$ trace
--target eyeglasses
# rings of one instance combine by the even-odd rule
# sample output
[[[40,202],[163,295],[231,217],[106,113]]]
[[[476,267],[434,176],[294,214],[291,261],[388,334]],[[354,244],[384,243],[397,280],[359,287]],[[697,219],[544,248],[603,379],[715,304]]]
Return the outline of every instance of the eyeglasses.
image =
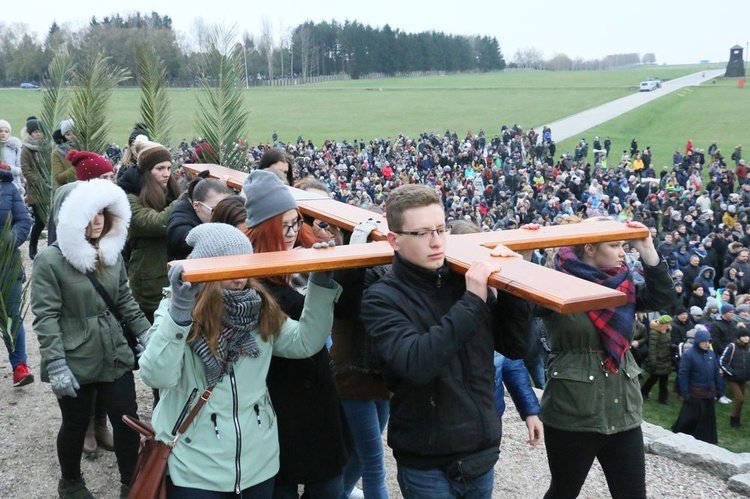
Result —
[[[446,226],[441,226],[434,229],[429,230],[411,231],[392,231],[399,235],[403,235],[412,236],[420,240],[425,240],[430,239],[434,236],[440,237],[444,237],[445,235],[450,234],[450,227]]]
[[[214,208],[211,207],[204,203],[200,201],[196,201],[197,203],[201,205],[208,210],[210,214],[213,214]]]
[[[290,236],[294,233],[297,233],[300,229],[303,223],[303,220],[298,218],[289,225],[285,224],[282,225],[284,236]]]

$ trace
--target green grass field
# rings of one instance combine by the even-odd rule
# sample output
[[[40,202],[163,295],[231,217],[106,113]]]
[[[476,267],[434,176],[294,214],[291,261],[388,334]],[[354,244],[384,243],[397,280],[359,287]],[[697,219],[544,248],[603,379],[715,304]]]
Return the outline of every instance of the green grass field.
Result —
[[[657,175],[663,165],[672,166],[672,155],[677,148],[684,153],[685,141],[691,137],[695,147],[706,149],[714,139],[727,160],[736,145],[748,142],[746,118],[750,112],[750,92],[747,87],[739,89],[736,78],[719,78],[698,87],[689,87],[663,97],[612,120],[586,131],[581,134],[591,144],[594,136],[609,136],[613,143],[610,164],[617,164],[623,149],[629,149],[630,142],[635,136],[640,148],[651,146],[654,153],[653,162]],[[573,151],[581,137],[574,137],[558,144],[558,151]],[[593,153],[588,156],[593,161]]]
[[[251,113],[247,129],[249,142],[269,141],[275,129],[282,141],[293,141],[300,135],[318,145],[325,139],[346,140],[394,137],[401,133],[413,137],[422,132],[444,132],[446,128],[463,136],[468,129],[475,133],[482,127],[490,137],[498,132],[503,124],[518,124],[525,128],[541,125],[634,92],[642,78],[655,77],[667,80],[707,68],[703,66],[655,66],[628,70],[565,72],[515,72],[348,81],[275,88],[252,88],[245,91],[246,104]],[[195,89],[174,89],[169,92],[173,120],[172,145],[195,136],[197,102],[200,91]],[[0,92],[0,117],[10,121],[17,136],[27,116],[39,114],[42,91],[3,88]],[[122,145],[139,115],[140,90],[131,88],[116,89],[111,104],[111,140]]]
[[[750,410],[748,404],[744,404],[741,419],[744,428],[739,430],[730,427],[729,420],[731,405],[724,405],[717,402],[715,406],[719,445],[733,452],[750,452],[750,434],[747,430],[750,425]],[[669,401],[671,405],[663,405],[656,402],[658,398],[658,385],[653,388],[649,395],[650,401],[644,403],[643,416],[645,420],[669,429],[676,420],[680,410],[681,404],[676,394],[671,391],[674,384],[675,375],[673,372],[669,380]],[[648,378],[648,374],[644,373],[644,381]]]

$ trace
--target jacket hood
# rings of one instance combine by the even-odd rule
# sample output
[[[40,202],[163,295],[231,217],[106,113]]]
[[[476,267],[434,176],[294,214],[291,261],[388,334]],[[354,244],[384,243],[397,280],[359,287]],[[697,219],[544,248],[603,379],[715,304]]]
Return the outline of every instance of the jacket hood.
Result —
[[[136,167],[129,167],[118,180],[117,185],[121,188],[128,194],[139,195],[143,187],[144,183],[143,173]]]
[[[99,254],[103,264],[109,266],[115,264],[126,241],[131,214],[128,200],[123,190],[111,182],[103,179],[94,179],[87,182],[83,182],[70,192],[60,208],[57,232],[58,238],[57,243],[64,258],[75,268],[83,274],[95,270],[97,262],[97,254]],[[99,240],[98,251],[84,236],[89,223],[99,211],[103,209],[109,211],[114,217],[112,228]]]
[[[705,265],[701,266],[698,273],[698,277],[702,279],[704,278],[703,273],[706,271],[710,271],[710,275],[708,279],[713,280],[715,276],[715,269],[712,267],[708,265]]]
[[[15,137],[10,137],[6,142],[2,143],[0,143],[2,146],[10,148],[15,151],[18,152],[21,150],[22,144],[21,140],[19,138]]]

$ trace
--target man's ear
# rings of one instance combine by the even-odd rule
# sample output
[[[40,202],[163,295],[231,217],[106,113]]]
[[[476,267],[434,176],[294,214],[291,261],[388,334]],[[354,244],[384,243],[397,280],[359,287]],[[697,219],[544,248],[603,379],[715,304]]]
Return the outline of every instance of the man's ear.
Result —
[[[390,231],[387,235],[387,239],[394,251],[398,251],[399,247],[396,234]]]

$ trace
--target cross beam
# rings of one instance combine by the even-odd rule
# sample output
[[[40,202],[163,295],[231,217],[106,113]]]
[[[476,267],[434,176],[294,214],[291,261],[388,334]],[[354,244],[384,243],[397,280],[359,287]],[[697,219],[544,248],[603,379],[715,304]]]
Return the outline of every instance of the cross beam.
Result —
[[[491,257],[489,248],[501,242],[515,251],[646,237],[646,229],[631,229],[620,223],[607,221],[594,224],[575,224],[541,228],[535,232],[523,229],[448,236],[446,246],[446,258],[456,272],[465,273],[474,261],[483,260],[501,264],[501,273],[491,275],[488,285],[562,313],[568,313],[623,305],[626,301],[625,295],[614,290],[516,258]],[[387,225],[383,216],[329,198],[290,187],[302,213],[320,219],[347,230],[352,230],[359,222],[371,219],[380,220],[381,229],[373,233],[374,242],[364,245],[345,246],[322,249],[303,249],[287,252],[267,253],[180,261],[184,268],[184,278],[191,282],[203,282],[242,277],[263,277],[293,273],[363,267],[391,263],[394,251],[385,240]],[[208,169],[212,178],[229,178],[228,185],[240,189],[247,174],[216,165],[196,164],[183,166],[188,172],[196,174]]]

